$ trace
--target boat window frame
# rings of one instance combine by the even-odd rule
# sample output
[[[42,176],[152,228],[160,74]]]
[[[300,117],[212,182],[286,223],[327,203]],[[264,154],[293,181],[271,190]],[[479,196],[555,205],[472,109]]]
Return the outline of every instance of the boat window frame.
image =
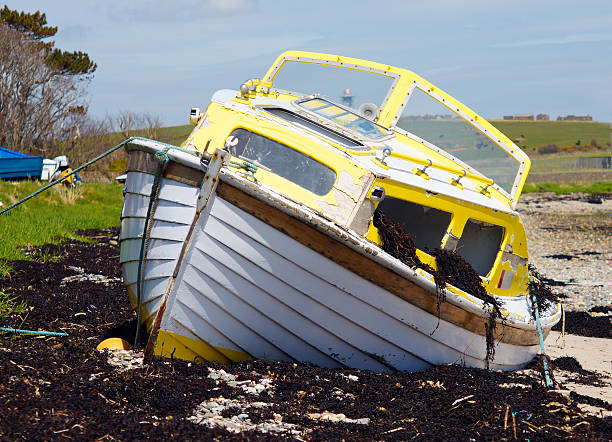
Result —
[[[484,221],[476,217],[468,216],[463,223],[461,227],[461,235],[458,237],[455,250],[460,256],[474,268],[481,278],[490,279],[491,276],[495,271],[497,267],[500,253],[509,233],[509,229],[506,225]],[[470,259],[470,261],[460,253],[459,246],[464,238],[465,231],[469,223],[487,225],[501,230],[500,240],[495,250],[491,265],[485,274],[480,274]]]
[[[457,110],[449,109],[486,136],[520,164],[510,191],[506,191],[497,184],[493,184],[493,188],[497,190],[500,196],[507,198],[511,208],[514,209],[525,183],[526,176],[531,164],[529,157],[517,146],[483,117],[483,124],[476,120],[481,117],[466,106],[441,90],[439,94],[433,90],[437,89],[434,85],[426,86],[428,82],[409,70],[375,62],[336,55],[310,52],[288,51],[279,56],[265,74],[258,90],[265,94],[272,92],[287,94],[302,98],[304,94],[273,88],[274,79],[287,62],[298,62],[332,66],[341,68],[352,69],[393,78],[393,82],[380,108],[377,116],[374,120],[379,124],[405,136],[410,136],[408,132],[397,127],[397,123],[411,95],[411,92],[417,83],[421,86],[419,89],[442,104],[447,108],[446,101]],[[441,149],[434,149],[453,161],[458,160]],[[485,175],[473,169],[479,175]],[[492,130],[488,132],[487,125]],[[434,146],[428,143],[428,147]],[[491,132],[492,136],[487,135]]]
[[[366,144],[361,143],[359,139],[346,133],[337,129],[335,125],[331,125],[321,120],[315,121],[311,115],[296,109],[291,109],[277,105],[256,105],[257,108],[267,112],[273,116],[293,125],[297,125],[301,129],[321,137],[326,141],[339,147],[343,150],[358,154],[370,153],[373,149]],[[316,127],[322,130],[318,131],[313,128],[298,125],[270,111],[277,109],[292,114],[298,119],[302,119]],[[346,143],[355,143],[355,145],[344,144],[331,137],[328,132],[339,138],[346,139]]]
[[[288,62],[311,64],[316,64],[326,66],[331,66],[346,69],[351,69],[367,73],[388,77],[393,79],[391,84],[380,106],[376,117],[373,121],[377,122],[387,105],[397,86],[401,79],[402,74],[392,71],[390,66],[388,70],[379,69],[375,67],[341,61],[343,57],[338,57],[338,60],[334,60],[321,58],[315,58],[285,55],[280,58],[272,70],[270,70],[262,81],[268,81],[273,83],[275,78],[285,65]],[[270,91],[291,95],[298,97],[305,97],[304,93],[297,91],[292,91],[280,89],[272,87]],[[393,129],[393,125],[390,127],[384,127],[391,130]]]
[[[527,166],[526,162],[519,160],[512,149],[508,152],[508,147],[498,139],[490,136],[486,128],[472,118],[464,111],[459,108],[454,108],[450,107],[445,99],[426,86],[414,80],[411,86],[402,106],[402,110],[406,109],[406,106],[412,96],[414,89],[417,89],[434,100],[454,114],[461,118],[464,122],[473,127],[489,140],[500,148],[509,156],[518,163],[519,166],[512,185],[510,193],[494,182],[492,187],[512,201],[515,196],[521,180]],[[453,161],[464,165],[467,170],[475,174],[486,177],[483,173],[453,155],[449,152],[422,138],[406,130],[396,126],[394,130],[432,149]],[[518,148],[516,149],[518,156],[526,155]]]
[[[334,167],[310,155],[304,150],[291,146],[284,142],[279,141],[270,136],[250,127],[247,127],[243,125],[234,126],[225,137],[225,140],[237,130],[241,129],[271,141],[285,147],[298,154],[306,157],[324,167],[330,170],[334,173],[334,179],[329,189],[326,193],[321,194],[317,193],[274,171],[264,164],[260,164],[257,162],[241,155],[236,156],[231,151],[229,152],[233,157],[238,158],[244,161],[253,161],[256,166],[300,188],[301,189],[319,197],[324,197],[332,192],[337,183],[339,175],[338,170]]]
[[[350,133],[353,138],[375,143],[381,143],[390,139],[395,136],[394,130],[378,124],[375,120],[370,120],[358,114],[352,109],[317,94],[312,94],[307,96],[293,100],[291,103],[294,107],[320,121],[324,121],[328,124],[330,124],[346,133]],[[353,114],[360,118],[370,122],[375,125],[385,130],[387,133],[378,138],[372,138],[351,129],[338,123],[333,120],[315,112],[308,108],[301,105],[302,102],[310,101],[315,99],[325,101],[344,110],[349,113]]]

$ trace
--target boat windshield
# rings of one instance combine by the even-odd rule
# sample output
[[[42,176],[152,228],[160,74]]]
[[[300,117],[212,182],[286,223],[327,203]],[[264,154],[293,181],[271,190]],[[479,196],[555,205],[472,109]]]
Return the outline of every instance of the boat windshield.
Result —
[[[494,180],[493,181],[510,195],[521,165],[512,155],[504,150],[491,138],[487,134],[465,120],[425,92],[415,87],[412,92],[397,126],[442,149],[482,174]]]
[[[297,100],[295,103],[303,109],[320,117],[327,119],[340,126],[367,138],[374,140],[379,140],[393,134],[389,130],[345,108],[325,99],[316,97]]]
[[[285,91],[295,92],[302,96],[317,94],[330,100],[339,103],[348,108],[358,111],[360,106],[364,104],[375,104],[380,110],[385,104],[392,87],[396,81],[398,76],[390,73],[386,75],[375,70],[361,67],[347,68],[349,66],[335,66],[322,61],[318,63],[286,60],[282,66],[275,74],[273,81],[274,88]]]

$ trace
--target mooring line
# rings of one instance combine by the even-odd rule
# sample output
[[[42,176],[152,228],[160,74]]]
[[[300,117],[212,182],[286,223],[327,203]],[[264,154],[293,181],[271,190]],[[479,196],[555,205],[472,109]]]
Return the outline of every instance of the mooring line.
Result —
[[[35,331],[29,330],[16,329],[5,327],[0,327],[0,332],[16,333],[21,334],[37,335],[48,336],[68,336],[68,333],[58,332]]]

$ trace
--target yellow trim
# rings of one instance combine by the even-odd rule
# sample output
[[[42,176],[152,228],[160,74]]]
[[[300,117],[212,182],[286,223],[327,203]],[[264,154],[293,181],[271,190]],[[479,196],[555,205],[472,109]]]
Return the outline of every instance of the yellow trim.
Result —
[[[254,175],[256,179],[264,185],[281,191],[290,198],[303,203],[320,213],[326,213],[320,204],[338,206],[334,189],[343,191],[337,188],[338,180],[341,170],[349,173],[356,184],[360,183],[360,178],[369,172],[356,164],[341,151],[335,151],[314,141],[308,137],[294,132],[269,121],[257,117],[253,115],[240,113],[240,118],[228,118],[227,111],[236,112],[212,102],[208,110],[208,119],[217,122],[199,131],[193,138],[197,151],[202,151],[208,146],[207,152],[210,153],[220,146],[223,146],[227,136],[236,129],[242,128],[274,140],[316,160],[333,170],[336,174],[336,180],[332,189],[325,195],[317,195],[284,178],[260,168]]]
[[[154,320],[154,315],[149,312],[144,303],[141,306],[140,316],[141,320],[144,319],[144,324],[147,330],[150,331]],[[137,296],[133,291],[131,287],[127,286],[129,300],[132,307],[136,312],[137,309]]]
[[[155,347],[153,353],[154,355],[169,358],[174,358],[196,362],[205,360],[223,363],[237,362],[254,358],[246,353],[221,347],[211,345],[203,340],[190,338],[165,330],[159,330]]]
[[[511,288],[507,290],[498,289],[497,285],[503,269],[511,270],[510,263],[501,261],[502,251],[510,244],[513,253],[521,257],[527,257],[527,242],[524,228],[519,218],[506,213],[473,204],[462,202],[444,195],[433,195],[425,190],[416,188],[388,179],[375,179],[373,186],[382,186],[387,196],[433,208],[447,212],[451,214],[451,220],[442,244],[448,240],[448,233],[460,238],[462,236],[464,227],[469,219],[473,219],[502,227],[505,230],[495,262],[487,277],[488,282],[485,287],[489,293],[501,296],[517,296],[523,294],[526,289],[525,276],[527,272],[526,266],[518,266]],[[380,245],[383,245],[377,229],[372,222],[365,237]],[[435,268],[435,259],[421,250],[417,250],[417,255],[421,261]]]

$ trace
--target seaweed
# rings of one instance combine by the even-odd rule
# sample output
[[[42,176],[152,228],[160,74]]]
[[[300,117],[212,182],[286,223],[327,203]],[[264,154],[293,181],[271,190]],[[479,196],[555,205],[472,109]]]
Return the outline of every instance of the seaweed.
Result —
[[[504,321],[500,308],[502,304],[487,292],[478,273],[463,257],[454,251],[446,250],[438,248],[425,250],[436,259],[437,270],[422,262],[417,256],[414,238],[403,230],[402,226],[384,214],[380,210],[376,210],[373,219],[374,226],[378,229],[382,242],[383,250],[409,266],[423,269],[433,276],[436,286],[438,321],[440,317],[440,306],[446,299],[445,287],[448,283],[478,298],[483,301],[483,307],[489,311],[488,319],[485,325],[486,349],[485,363],[487,370],[495,354],[495,331],[498,319]]]
[[[566,296],[553,292],[546,282],[548,280],[538,272],[534,265],[529,264],[528,267],[531,277],[528,285],[529,295],[532,301],[535,300],[535,305],[540,313],[544,311],[554,304],[560,302],[560,299],[566,297]],[[536,319],[535,314],[535,309],[532,309],[532,316],[534,320]]]
[[[377,228],[383,244],[382,245],[383,250],[404,263],[409,266],[419,268],[429,273],[433,276],[436,286],[436,292],[438,299],[437,304],[438,318],[440,313],[440,304],[445,301],[445,293],[444,289],[450,280],[443,274],[437,271],[427,264],[422,262],[416,254],[417,249],[412,236],[404,231],[401,225],[384,214],[380,210],[376,210],[373,217],[373,224]]]

